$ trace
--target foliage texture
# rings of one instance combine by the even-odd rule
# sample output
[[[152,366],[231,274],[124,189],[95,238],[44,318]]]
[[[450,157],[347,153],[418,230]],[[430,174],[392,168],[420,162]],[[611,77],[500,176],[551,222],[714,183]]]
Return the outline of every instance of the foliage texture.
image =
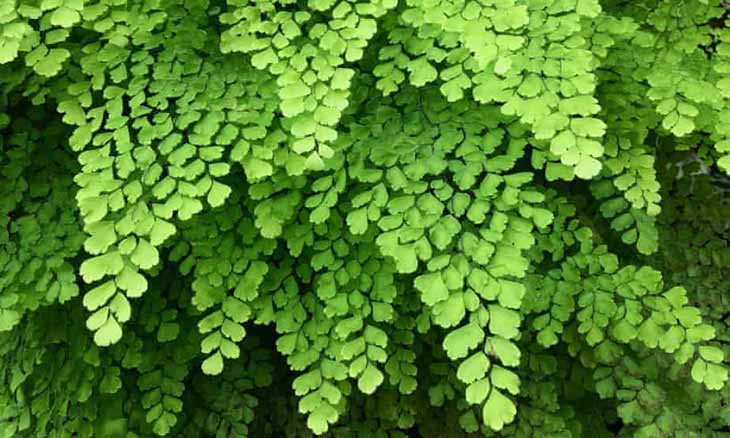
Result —
[[[0,13],[0,438],[23,437],[408,437],[711,437],[730,436],[730,294],[730,90],[730,5],[718,0],[29,0],[1,0]]]

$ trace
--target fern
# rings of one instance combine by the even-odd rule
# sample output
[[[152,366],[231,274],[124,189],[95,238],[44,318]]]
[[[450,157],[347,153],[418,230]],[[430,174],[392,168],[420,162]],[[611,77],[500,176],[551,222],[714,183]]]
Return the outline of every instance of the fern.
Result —
[[[0,10],[0,437],[302,436],[363,437],[586,436],[718,436],[730,430],[726,270],[730,260],[727,192],[730,188],[730,17],[721,1],[508,0],[4,0]]]

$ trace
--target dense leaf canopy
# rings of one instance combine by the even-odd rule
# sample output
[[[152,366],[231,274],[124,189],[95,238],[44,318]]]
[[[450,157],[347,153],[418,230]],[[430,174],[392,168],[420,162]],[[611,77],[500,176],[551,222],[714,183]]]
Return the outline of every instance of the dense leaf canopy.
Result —
[[[730,435],[730,386],[725,356],[730,353],[730,201],[730,8],[721,0],[29,0],[0,0],[0,437],[308,437],[583,437],[716,437]]]

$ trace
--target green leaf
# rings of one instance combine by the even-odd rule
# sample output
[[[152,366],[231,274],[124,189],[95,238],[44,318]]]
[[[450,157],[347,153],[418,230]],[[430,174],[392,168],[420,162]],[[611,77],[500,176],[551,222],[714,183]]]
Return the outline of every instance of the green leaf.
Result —
[[[84,249],[89,253],[93,255],[103,254],[108,250],[110,246],[116,243],[117,237],[114,226],[114,222],[110,221],[96,221],[86,226],[86,230],[90,235],[84,243]]]
[[[372,325],[368,325],[364,332],[364,338],[367,343],[379,346],[384,348],[387,347],[388,341],[388,337],[386,332]]]
[[[709,362],[716,363],[722,363],[724,358],[724,354],[722,350],[716,347],[710,346],[701,346],[697,349],[699,350],[700,357]]]
[[[272,175],[273,169],[271,165],[266,161],[253,157],[249,156],[243,160],[242,165],[246,174],[247,179],[253,182],[264,178]]]
[[[437,78],[437,70],[429,63],[425,57],[420,57],[408,64],[408,69],[411,73],[410,78],[410,83],[417,87],[421,87],[433,81]]]
[[[500,287],[499,302],[501,306],[511,309],[519,309],[526,291],[526,290],[523,284],[507,280],[500,280]]]
[[[586,117],[582,118],[575,118],[571,120],[570,126],[572,131],[577,135],[583,137],[601,137],[605,134],[606,124],[602,121],[595,118]]]
[[[109,316],[106,321],[94,334],[94,343],[100,346],[108,346],[114,344],[120,340],[122,336],[122,332],[121,327],[113,316]]]
[[[83,304],[88,310],[93,311],[106,304],[111,297],[116,293],[116,288],[113,280],[109,280],[89,291],[84,295]]]
[[[505,425],[510,423],[513,421],[516,414],[516,408],[513,402],[496,389],[492,389],[482,411],[485,424],[493,430],[500,431]]]
[[[708,324],[701,324],[691,328],[686,331],[687,340],[693,343],[697,343],[701,341],[709,341],[715,337],[715,331],[714,327]]]
[[[669,301],[672,306],[677,309],[684,307],[688,302],[686,295],[686,290],[681,287],[673,287],[667,291],[663,294],[665,298]]]
[[[231,188],[226,185],[217,182],[213,182],[207,196],[207,202],[213,207],[217,207],[223,204],[229,196],[231,192]]]
[[[320,387],[322,383],[322,375],[319,369],[315,369],[297,377],[294,381],[292,386],[294,390],[296,395],[301,396],[309,393]]]
[[[494,366],[491,371],[490,376],[493,387],[504,389],[514,395],[519,394],[519,387],[520,383],[519,378],[515,373],[499,366]]]
[[[598,0],[577,0],[576,11],[579,15],[594,18],[598,16],[601,13],[602,9]]]
[[[490,336],[487,341],[487,352],[497,356],[505,366],[517,367],[520,363],[521,354],[519,348],[512,342],[506,339],[500,337]]]
[[[126,295],[131,298],[135,297],[139,297],[147,290],[148,286],[146,278],[129,266],[125,266],[115,280],[118,287],[127,292]]]
[[[463,383],[470,384],[473,382],[483,378],[486,374],[489,368],[490,363],[489,360],[485,354],[481,352],[477,352],[460,364],[457,371],[457,376]]]
[[[50,23],[54,26],[58,26],[68,28],[80,21],[80,15],[77,11],[64,6],[62,6],[51,13],[50,19]]]
[[[129,320],[131,315],[131,307],[129,302],[125,296],[120,293],[116,293],[112,299],[109,303],[109,307],[110,311],[119,322],[121,323],[125,322]]]
[[[225,336],[235,342],[240,342],[244,337],[246,333],[244,327],[241,325],[226,318],[221,327],[221,331]]]
[[[346,220],[351,232],[356,235],[362,234],[366,231],[368,226],[367,213],[367,208],[364,207],[350,212],[347,216]]]
[[[54,76],[60,72],[63,64],[70,56],[70,52],[66,49],[62,48],[52,48],[45,57],[33,65],[33,69],[41,76],[50,77]]]
[[[466,401],[470,404],[479,404],[483,403],[489,393],[491,387],[488,378],[483,378],[467,386],[465,393]]]
[[[671,132],[678,137],[682,137],[686,135],[691,133],[695,129],[695,125],[693,120],[687,117],[679,117],[672,127]]]
[[[521,321],[520,314],[513,310],[507,309],[498,305],[489,305],[488,307],[490,320],[489,325],[490,332],[494,334],[508,339],[517,337],[519,333],[519,328]]]
[[[583,156],[578,162],[575,167],[575,175],[582,179],[588,180],[593,178],[598,175],[602,168],[601,163],[593,157]]]
[[[719,390],[723,388],[728,380],[728,370],[725,366],[713,363],[708,363],[706,366],[706,370],[704,376],[703,381],[707,389],[712,390]]]
[[[668,328],[670,329],[659,339],[659,347],[663,350],[669,353],[676,351],[684,340],[684,331],[679,327],[676,326]]]
[[[155,266],[159,263],[159,254],[156,248],[145,239],[139,238],[135,249],[130,256],[130,260],[140,268],[143,269],[149,269]]]
[[[203,372],[208,375],[217,375],[221,373],[223,369],[223,359],[222,354],[218,351],[204,360],[201,366]]]
[[[642,323],[639,329],[639,339],[646,345],[650,348],[656,348],[663,333],[660,327],[655,323],[653,319],[648,319]]]
[[[446,300],[449,296],[449,292],[443,280],[440,272],[435,272],[433,273],[424,274],[416,278],[414,282],[415,287],[421,292],[421,299],[427,306],[433,306],[437,303]]]
[[[690,328],[701,323],[702,319],[699,309],[692,307],[687,306],[679,309],[674,310],[674,314],[682,325],[687,328]]]
[[[162,343],[167,342],[174,341],[178,337],[180,326],[176,323],[162,323],[159,327],[157,334],[157,341]]]
[[[93,257],[84,261],[80,267],[80,273],[83,279],[87,283],[91,283],[100,279],[107,275],[113,275],[118,273],[124,268],[124,263],[121,256],[118,251],[113,251],[103,255]]]
[[[635,327],[625,320],[622,320],[613,326],[612,332],[612,336],[617,340],[624,343],[628,343],[632,340],[637,337],[638,333]]]
[[[368,364],[364,371],[360,376],[358,380],[358,387],[363,393],[368,394],[372,394],[380,386],[384,379],[384,377],[381,371],[371,364]]]
[[[167,239],[175,234],[176,230],[175,226],[169,222],[158,218],[155,221],[155,222],[150,231],[150,243],[154,246],[158,246],[165,242]]]
[[[517,29],[529,23],[528,11],[526,5],[518,5],[520,6],[504,7],[497,8],[496,12],[492,18],[495,28],[499,32],[503,32],[509,29]]]
[[[598,102],[593,96],[577,96],[561,100],[559,104],[559,109],[561,113],[568,115],[577,115],[588,116],[596,113],[601,110]]]
[[[485,335],[483,330],[474,323],[470,323],[450,332],[444,339],[443,343],[443,347],[450,359],[455,360],[465,357],[470,351],[478,346],[483,340]]]
[[[311,412],[307,419],[307,427],[312,430],[315,434],[319,435],[322,434],[328,430],[330,424],[336,423],[338,416],[337,411],[329,405],[323,403]]]
[[[568,130],[564,130],[557,135],[551,140],[550,147],[550,152],[551,152],[557,155],[563,155],[571,151],[576,147],[577,143],[576,136],[572,131]]]

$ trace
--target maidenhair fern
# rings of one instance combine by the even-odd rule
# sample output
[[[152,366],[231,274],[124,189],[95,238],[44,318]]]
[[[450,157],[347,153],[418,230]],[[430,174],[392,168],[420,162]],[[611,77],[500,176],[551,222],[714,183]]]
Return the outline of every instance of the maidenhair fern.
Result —
[[[443,437],[720,436],[730,431],[727,271],[730,257],[730,6],[718,0],[470,0],[3,0],[0,11],[0,437],[309,437]]]

